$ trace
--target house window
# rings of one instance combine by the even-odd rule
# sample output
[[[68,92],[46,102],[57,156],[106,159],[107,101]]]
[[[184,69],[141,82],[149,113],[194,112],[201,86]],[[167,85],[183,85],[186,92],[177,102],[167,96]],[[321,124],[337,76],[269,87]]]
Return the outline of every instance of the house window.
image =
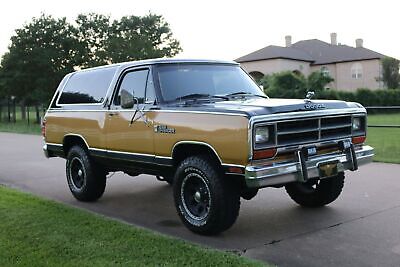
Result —
[[[330,76],[330,72],[329,69],[325,66],[324,65],[321,69],[321,72],[323,76]]]
[[[363,70],[362,67],[361,63],[354,63],[351,68],[351,75],[353,79],[361,79],[362,77]]]

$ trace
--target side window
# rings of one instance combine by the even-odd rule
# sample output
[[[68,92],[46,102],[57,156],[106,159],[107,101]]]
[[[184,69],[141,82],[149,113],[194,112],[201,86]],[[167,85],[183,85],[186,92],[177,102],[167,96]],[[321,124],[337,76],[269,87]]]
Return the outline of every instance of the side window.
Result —
[[[141,104],[145,102],[145,93],[146,85],[148,77],[149,69],[144,69],[146,70],[141,70],[129,72],[128,73],[124,75],[123,79],[119,87],[119,91],[117,96],[115,99],[114,104],[116,105],[120,105],[121,95],[122,94],[128,94],[138,99],[139,104]]]
[[[111,83],[115,73],[116,69],[115,67],[108,67],[99,69],[86,71],[77,72],[72,75],[65,86],[58,101],[59,104],[95,104],[102,103],[104,100],[108,89]]]

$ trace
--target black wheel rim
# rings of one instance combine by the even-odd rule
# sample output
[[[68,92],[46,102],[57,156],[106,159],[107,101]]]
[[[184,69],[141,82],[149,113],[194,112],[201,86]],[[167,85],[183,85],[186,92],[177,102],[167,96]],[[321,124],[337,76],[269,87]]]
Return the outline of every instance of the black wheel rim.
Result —
[[[202,176],[196,173],[189,173],[183,180],[181,187],[181,200],[184,208],[186,212],[192,219],[199,220],[203,220],[208,216],[210,208],[211,202],[210,190],[206,182]]]
[[[83,163],[82,162],[79,158],[74,158],[71,160],[70,167],[70,175],[72,184],[75,188],[79,190],[83,187],[85,183],[85,179],[86,175]]]

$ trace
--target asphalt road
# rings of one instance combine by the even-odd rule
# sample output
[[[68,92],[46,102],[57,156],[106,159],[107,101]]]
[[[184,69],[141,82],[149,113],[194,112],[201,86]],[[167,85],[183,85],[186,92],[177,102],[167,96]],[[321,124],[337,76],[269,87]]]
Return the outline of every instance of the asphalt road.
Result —
[[[270,262],[282,266],[400,266],[400,165],[392,164],[373,163],[363,167],[357,172],[347,174],[345,188],[339,199],[327,207],[316,209],[301,208],[291,201],[283,189],[264,189],[251,201],[242,201],[241,212],[235,225],[229,230],[216,237],[205,237],[193,234],[184,227],[177,216],[173,203],[171,187],[151,176],[143,175],[133,178],[126,175],[117,173],[109,179],[104,196],[97,203],[82,203],[75,200],[69,192],[65,179],[64,160],[56,158],[46,159],[41,151],[42,137],[36,136],[0,133],[0,183],[21,189],[39,195],[157,231],[169,235],[223,250],[233,251],[244,256]]]

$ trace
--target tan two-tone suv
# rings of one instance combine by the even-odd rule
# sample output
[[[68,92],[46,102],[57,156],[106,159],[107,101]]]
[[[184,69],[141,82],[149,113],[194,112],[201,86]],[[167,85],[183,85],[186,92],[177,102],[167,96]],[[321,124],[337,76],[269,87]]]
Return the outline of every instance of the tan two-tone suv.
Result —
[[[304,99],[269,99],[238,63],[227,61],[157,59],[104,66],[75,72],[67,75],[61,82],[55,93],[44,119],[43,128],[45,154],[49,157],[56,156],[66,158],[66,173],[68,185],[75,198],[82,201],[94,201],[104,195],[107,173],[121,171],[132,176],[150,174],[173,185],[173,191],[176,209],[182,221],[190,230],[202,234],[215,234],[230,228],[238,216],[241,198],[252,199],[261,187],[284,187],[291,198],[300,205],[311,207],[323,206],[335,200],[342,191],[345,170],[355,171],[360,165],[371,161],[374,149],[364,144],[366,137],[366,111],[360,104],[338,101],[311,100],[311,93]]]

